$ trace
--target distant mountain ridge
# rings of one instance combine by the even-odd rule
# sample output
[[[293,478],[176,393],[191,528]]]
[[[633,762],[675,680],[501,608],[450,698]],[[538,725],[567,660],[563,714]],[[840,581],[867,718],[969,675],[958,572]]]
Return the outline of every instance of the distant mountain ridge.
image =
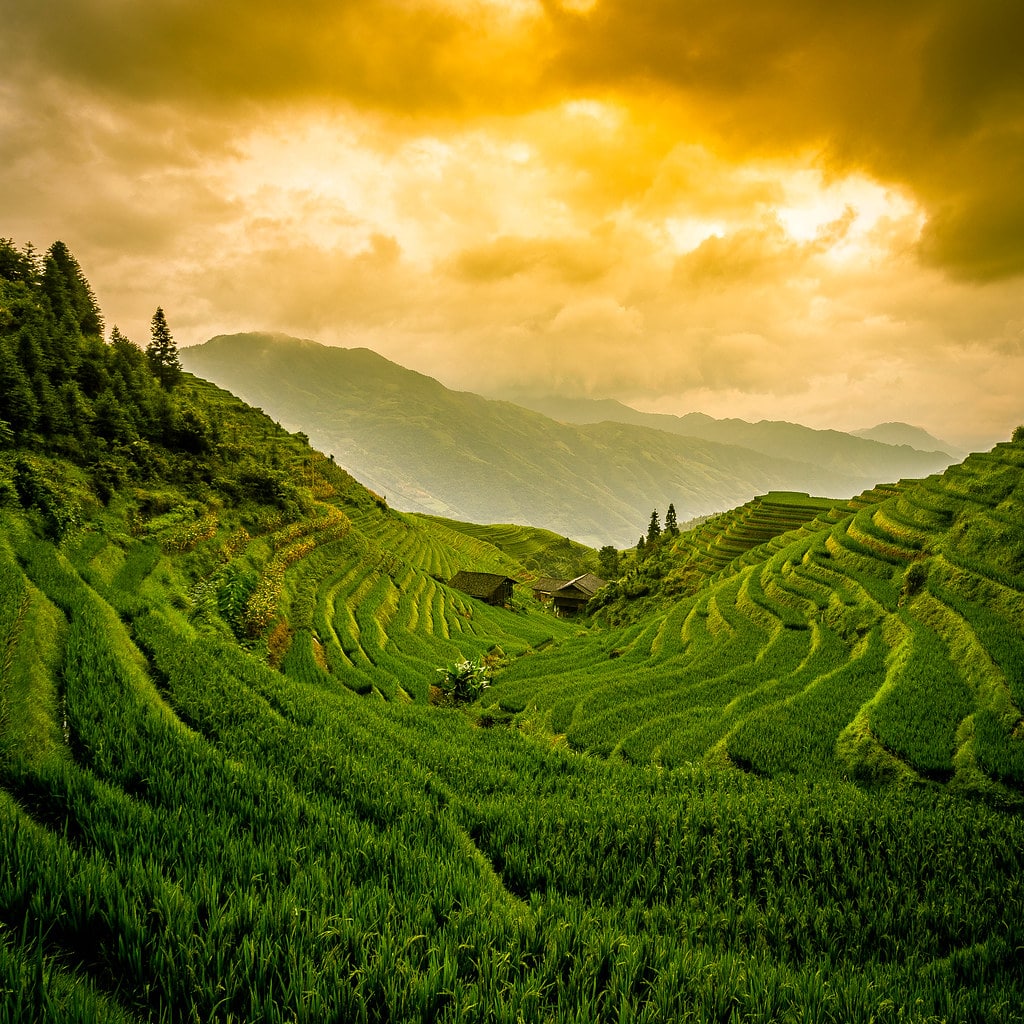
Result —
[[[304,430],[316,447],[330,453],[360,481],[386,497],[397,508],[482,523],[518,523],[541,527],[595,546],[632,546],[645,529],[651,510],[674,504],[680,521],[733,507],[769,490],[798,490],[838,497],[849,496],[883,479],[923,476],[944,468],[951,460],[841,434],[782,424],[772,452],[755,446],[756,425],[699,417],[654,417],[636,412],[641,422],[570,423],[508,402],[450,390],[433,378],[402,367],[369,350],[336,348],[280,335],[253,333],[218,337],[179,352],[183,366],[260,407],[291,430]],[[685,435],[677,420],[720,436]],[[809,444],[818,434],[835,435],[832,449],[820,438]]]
[[[936,437],[920,427],[901,422],[886,422],[867,428],[863,428],[849,432],[855,436],[897,446],[905,445],[921,451],[940,451],[961,458],[967,454],[958,447]]]
[[[697,411],[680,416],[641,412],[613,399],[572,399],[556,396],[516,396],[518,404],[563,422],[585,424],[609,421],[645,426],[685,436],[738,445],[773,456],[815,462],[847,473],[868,474],[871,467],[886,465],[897,471],[896,476],[913,476],[919,455],[939,453],[947,458],[942,468],[966,454],[934,437],[921,428],[899,423],[889,423],[850,433],[834,430],[815,429],[791,422],[763,420],[753,423],[737,418],[717,419]],[[888,448],[911,448],[913,453],[884,452],[878,445]]]

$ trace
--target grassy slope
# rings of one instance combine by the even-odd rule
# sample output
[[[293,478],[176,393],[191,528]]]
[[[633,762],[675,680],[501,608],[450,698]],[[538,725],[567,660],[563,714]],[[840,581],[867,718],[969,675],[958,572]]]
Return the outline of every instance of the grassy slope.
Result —
[[[696,761],[733,763],[766,776],[787,772],[865,779],[929,779],[1019,808],[1024,802],[1024,761],[1021,614],[1024,609],[1024,446],[1007,444],[971,458],[941,476],[875,489],[843,512],[838,506],[758,547],[758,532],[773,532],[771,502],[757,502],[681,536],[664,572],[646,579],[644,625],[597,633],[575,647],[571,668],[562,669],[555,655],[537,655],[510,668],[486,699],[542,717],[548,728],[579,748],[672,767]],[[615,620],[635,582],[629,575],[606,599],[605,617]],[[691,583],[692,597],[673,598],[679,576]]]
[[[1021,446],[1009,446],[805,535],[619,631],[554,621],[518,594],[515,610],[488,609],[442,584],[459,567],[521,572],[517,558],[469,532],[395,512],[322,457],[208,385],[189,383],[232,431],[270,450],[299,487],[301,515],[226,497],[216,484],[126,487],[102,507],[74,469],[39,462],[84,523],[56,545],[38,536],[32,513],[0,508],[0,1020],[104,1021],[791,1020],[1020,1019],[1024,826],[1008,805],[1019,790],[1020,630],[1021,592]],[[490,694],[519,712],[518,728],[480,728],[471,717],[425,703],[435,667],[460,655],[498,655],[513,659]],[[920,665],[950,667],[950,693],[935,715],[919,714]],[[593,758],[551,743],[551,731],[612,758]],[[925,565],[927,578],[903,592],[910,565]],[[901,783],[865,790],[844,775]]]

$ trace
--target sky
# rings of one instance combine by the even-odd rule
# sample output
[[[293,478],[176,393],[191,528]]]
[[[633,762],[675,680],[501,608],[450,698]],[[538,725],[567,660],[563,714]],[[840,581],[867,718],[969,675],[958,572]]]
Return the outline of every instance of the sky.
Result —
[[[643,410],[789,420],[844,430],[902,419],[967,448],[1005,440],[1024,415],[1024,5],[1017,0],[732,0],[313,0],[294,6],[271,0],[0,0],[0,236],[41,249],[63,239],[92,284],[108,322],[145,345],[153,310],[162,306],[179,347],[240,330],[278,331],[344,347],[365,346],[456,388],[485,394],[614,397]]]

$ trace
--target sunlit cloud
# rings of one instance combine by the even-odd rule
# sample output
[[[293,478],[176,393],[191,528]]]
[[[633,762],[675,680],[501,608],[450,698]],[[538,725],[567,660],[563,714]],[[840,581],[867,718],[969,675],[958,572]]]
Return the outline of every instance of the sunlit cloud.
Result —
[[[0,233],[42,247],[62,237],[81,260],[112,323],[143,339],[154,307],[163,304],[182,345],[240,329],[280,330],[333,344],[364,345],[457,387],[493,393],[529,390],[619,397],[661,411],[801,419],[819,426],[863,426],[874,420],[907,419],[948,437],[1001,437],[1024,418],[1020,294],[1024,252],[1024,68],[1015,49],[1022,14],[1009,4],[820,6],[798,1],[723,5],[615,0],[320,0],[298,11],[260,0],[213,5],[171,0],[134,5],[91,0],[71,6],[42,0],[6,11],[0,50]]]

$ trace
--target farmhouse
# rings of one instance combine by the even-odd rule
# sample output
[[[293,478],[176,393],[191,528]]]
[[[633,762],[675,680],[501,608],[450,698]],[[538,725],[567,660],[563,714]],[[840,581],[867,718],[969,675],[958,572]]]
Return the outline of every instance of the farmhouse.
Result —
[[[565,579],[546,577],[541,577],[533,582],[532,586],[533,594],[536,599],[546,603],[552,599],[554,593],[571,581]]]
[[[543,602],[551,601],[556,615],[567,616],[580,612],[591,598],[606,585],[606,581],[589,572],[570,580],[551,578],[540,578],[533,583],[534,596]]]
[[[515,580],[506,576],[491,573],[464,571],[459,571],[449,582],[450,586],[461,591],[490,605],[501,606],[511,601]]]

